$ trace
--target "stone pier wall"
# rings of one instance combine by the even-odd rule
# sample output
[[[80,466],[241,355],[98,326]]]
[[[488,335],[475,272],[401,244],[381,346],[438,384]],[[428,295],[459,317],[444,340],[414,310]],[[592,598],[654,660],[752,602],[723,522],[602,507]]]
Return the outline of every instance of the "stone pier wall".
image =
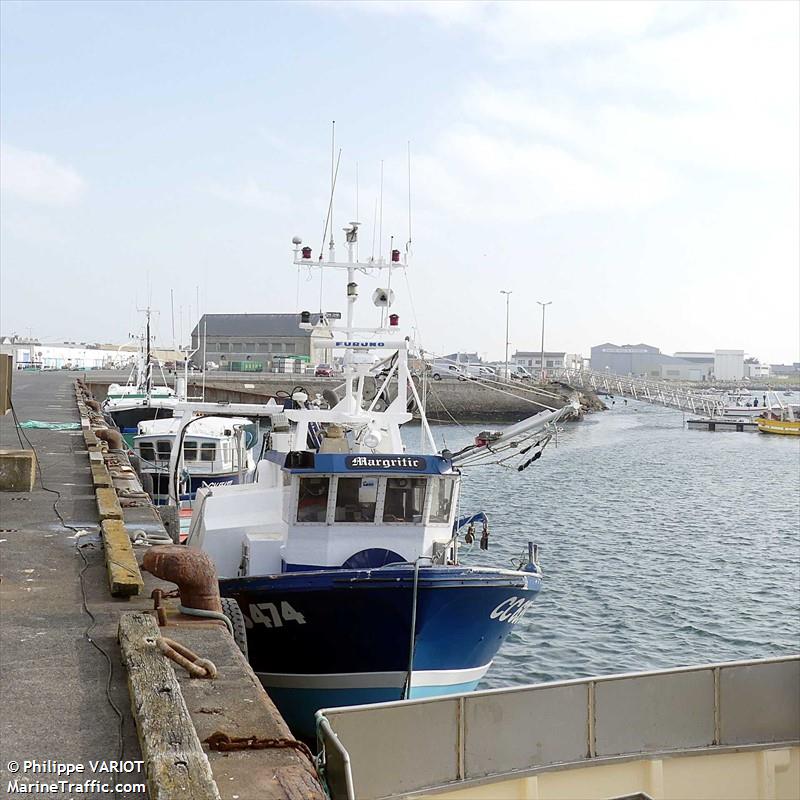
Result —
[[[533,386],[526,391],[528,385],[504,387],[502,392],[473,381],[460,381],[456,379],[443,379],[439,381],[426,381],[427,397],[426,407],[429,420],[443,422],[462,421],[515,421],[531,415],[546,408],[556,408],[576,396],[586,412],[605,409],[603,403],[593,394],[580,393],[562,384],[548,384],[542,388],[549,394],[538,394]],[[214,373],[208,375],[205,386],[205,399],[210,402],[237,402],[248,403],[265,402],[271,396],[291,393],[295,387],[301,387],[312,397],[326,390],[336,391],[342,384],[341,378],[320,378],[304,375],[237,375]],[[103,375],[93,376],[91,372],[86,374],[86,379],[96,396],[102,399],[109,384],[120,379]],[[202,380],[194,374],[189,381],[189,396],[200,397]],[[373,379],[367,379],[365,395],[370,400],[379,387]],[[422,393],[422,386],[417,382],[418,393]],[[556,394],[561,398],[559,402],[552,394]]]

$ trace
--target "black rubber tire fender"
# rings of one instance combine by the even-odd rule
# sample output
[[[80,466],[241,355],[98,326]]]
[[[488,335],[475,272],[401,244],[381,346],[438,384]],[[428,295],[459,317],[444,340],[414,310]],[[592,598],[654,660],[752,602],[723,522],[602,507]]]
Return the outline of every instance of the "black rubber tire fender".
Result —
[[[243,614],[236,600],[232,598],[221,597],[222,611],[232,624],[234,641],[247,660],[248,657],[248,651],[246,627]]]
[[[180,519],[178,507],[171,505],[163,505],[157,507],[159,515],[166,531],[173,543],[180,544]],[[152,480],[152,476],[148,476]]]
[[[152,500],[154,497],[154,484],[152,474],[148,472],[143,471],[141,474],[140,479],[143,491],[147,493]]]

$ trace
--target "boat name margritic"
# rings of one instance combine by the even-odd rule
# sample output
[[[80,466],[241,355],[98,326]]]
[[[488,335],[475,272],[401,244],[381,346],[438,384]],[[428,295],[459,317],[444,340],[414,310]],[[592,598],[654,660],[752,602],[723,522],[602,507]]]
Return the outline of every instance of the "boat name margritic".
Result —
[[[427,469],[427,459],[416,457],[380,458],[376,457],[358,456],[350,456],[345,459],[345,466],[349,469],[368,469],[372,468],[393,469],[405,469],[417,471]]]

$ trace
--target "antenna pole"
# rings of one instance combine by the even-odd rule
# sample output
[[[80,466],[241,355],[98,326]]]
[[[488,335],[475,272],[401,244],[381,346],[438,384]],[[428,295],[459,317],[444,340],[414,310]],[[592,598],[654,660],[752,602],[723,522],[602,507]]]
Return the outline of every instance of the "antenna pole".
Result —
[[[380,204],[379,227],[378,243],[379,251],[379,261],[382,257],[382,225],[383,203],[383,194],[384,172],[384,161],[381,159],[380,182]]]
[[[170,291],[171,317],[173,350],[176,349],[175,328],[174,302],[174,292],[172,288]]]
[[[355,169],[355,219],[357,222],[360,218],[359,217],[359,165],[356,160]],[[356,242],[356,262],[359,258],[358,251],[358,242]]]
[[[408,255],[412,241],[412,210],[411,187],[411,162],[410,139],[407,144],[408,150],[407,149],[408,159],[408,239],[406,245],[406,255]]]
[[[333,201],[341,154],[341,148],[336,159],[331,189],[328,212],[325,223],[322,240],[322,245],[319,258],[320,266],[320,314],[322,314],[323,276],[323,253],[325,238],[327,234],[328,225],[331,224],[330,254],[330,260],[334,261],[334,243],[331,219],[333,208]]]
[[[375,249],[377,217],[378,207],[378,198],[376,197],[374,206],[373,221],[372,241],[372,245],[370,261],[374,263],[374,253]]]
[[[206,358],[207,340],[207,320],[204,320],[203,331],[203,351],[202,374],[202,402],[205,402],[205,388],[207,364]]]
[[[147,398],[149,402],[151,396],[152,382],[151,349],[150,309],[148,305],[146,313],[146,349],[145,372],[145,386]]]
[[[331,194],[330,213],[331,219],[333,214],[333,199],[336,175],[338,168],[338,162],[335,167],[334,161],[335,151],[335,120],[332,121],[331,136]],[[332,250],[334,247],[333,222],[331,225],[329,248]]]

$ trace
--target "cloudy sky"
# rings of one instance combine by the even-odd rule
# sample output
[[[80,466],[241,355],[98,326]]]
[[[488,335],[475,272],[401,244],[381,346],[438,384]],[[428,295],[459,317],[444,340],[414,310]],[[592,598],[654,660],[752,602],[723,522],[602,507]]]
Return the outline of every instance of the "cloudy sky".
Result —
[[[356,216],[362,223],[361,255],[388,251],[391,235],[402,250],[409,235],[407,149],[411,149],[412,241],[408,282],[398,279],[396,309],[429,351],[468,350],[503,357],[506,289],[511,291],[511,349],[538,349],[541,319],[536,300],[548,300],[547,347],[585,354],[597,342],[650,343],[666,352],[738,347],[770,363],[800,360],[799,12],[797,2],[520,2],[136,3],[2,2],[2,331],[51,339],[121,341],[137,326],[137,309],[150,301],[159,313],[161,339],[171,339],[170,289],[174,292],[175,327],[185,333],[198,310],[220,312],[318,310],[320,282],[291,268],[291,237],[297,233],[318,252],[330,188],[330,120],[342,153],[335,203],[336,230]],[[383,241],[372,243],[382,161],[384,166]],[[341,285],[326,279],[321,302],[327,311],[340,308]]]

